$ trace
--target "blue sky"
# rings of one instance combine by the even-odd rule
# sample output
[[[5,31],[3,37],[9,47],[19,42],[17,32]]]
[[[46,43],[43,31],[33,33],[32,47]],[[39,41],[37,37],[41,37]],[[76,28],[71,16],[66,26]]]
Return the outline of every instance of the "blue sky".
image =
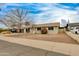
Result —
[[[9,3],[5,4],[0,4],[1,11],[0,12],[0,17],[1,17],[7,12],[8,12],[13,8],[22,8],[30,11],[28,14],[28,15],[30,18],[31,19],[37,24],[38,24],[41,23],[39,24],[44,23],[49,23],[56,22],[60,22],[61,19],[65,19],[67,22],[69,20],[71,22],[79,22],[79,3],[22,3],[18,4],[20,3],[13,3],[15,4],[11,3],[7,4]],[[1,25],[3,26],[0,26],[1,27],[6,27],[4,25],[0,24]]]

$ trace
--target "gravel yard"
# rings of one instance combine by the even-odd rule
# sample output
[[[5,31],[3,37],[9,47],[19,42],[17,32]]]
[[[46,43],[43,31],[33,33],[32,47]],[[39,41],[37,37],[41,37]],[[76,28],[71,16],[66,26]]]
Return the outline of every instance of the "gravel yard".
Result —
[[[75,44],[79,44],[77,42],[70,37],[64,33],[58,34],[34,34],[24,33],[26,34],[21,33],[20,34],[12,35],[7,35],[10,37],[14,37],[23,38],[36,40],[43,40],[47,41],[58,42],[66,43]]]

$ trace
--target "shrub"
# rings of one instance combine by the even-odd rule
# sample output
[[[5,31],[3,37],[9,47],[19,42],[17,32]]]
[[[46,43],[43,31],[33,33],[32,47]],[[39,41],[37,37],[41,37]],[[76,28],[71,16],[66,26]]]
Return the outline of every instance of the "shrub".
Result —
[[[11,34],[11,32],[9,31],[4,31],[0,33],[4,34]]]
[[[6,29],[1,29],[0,27],[0,33],[5,31],[9,31]]]
[[[47,34],[48,32],[46,28],[42,28],[41,31],[42,34]]]

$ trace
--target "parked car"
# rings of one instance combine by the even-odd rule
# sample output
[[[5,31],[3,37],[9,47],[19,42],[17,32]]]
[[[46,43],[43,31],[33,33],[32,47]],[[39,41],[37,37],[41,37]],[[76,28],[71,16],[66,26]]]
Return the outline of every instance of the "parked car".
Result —
[[[72,33],[79,34],[79,28],[78,27],[74,27],[71,31]]]
[[[17,29],[13,28],[14,29],[10,29],[10,30],[12,33],[16,33],[17,31]]]

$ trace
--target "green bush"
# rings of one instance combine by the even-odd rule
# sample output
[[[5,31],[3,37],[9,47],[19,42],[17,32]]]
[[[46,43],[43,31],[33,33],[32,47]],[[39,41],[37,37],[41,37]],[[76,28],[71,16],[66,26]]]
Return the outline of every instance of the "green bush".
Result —
[[[0,27],[0,33],[6,31],[8,31],[8,29],[1,29]]]

